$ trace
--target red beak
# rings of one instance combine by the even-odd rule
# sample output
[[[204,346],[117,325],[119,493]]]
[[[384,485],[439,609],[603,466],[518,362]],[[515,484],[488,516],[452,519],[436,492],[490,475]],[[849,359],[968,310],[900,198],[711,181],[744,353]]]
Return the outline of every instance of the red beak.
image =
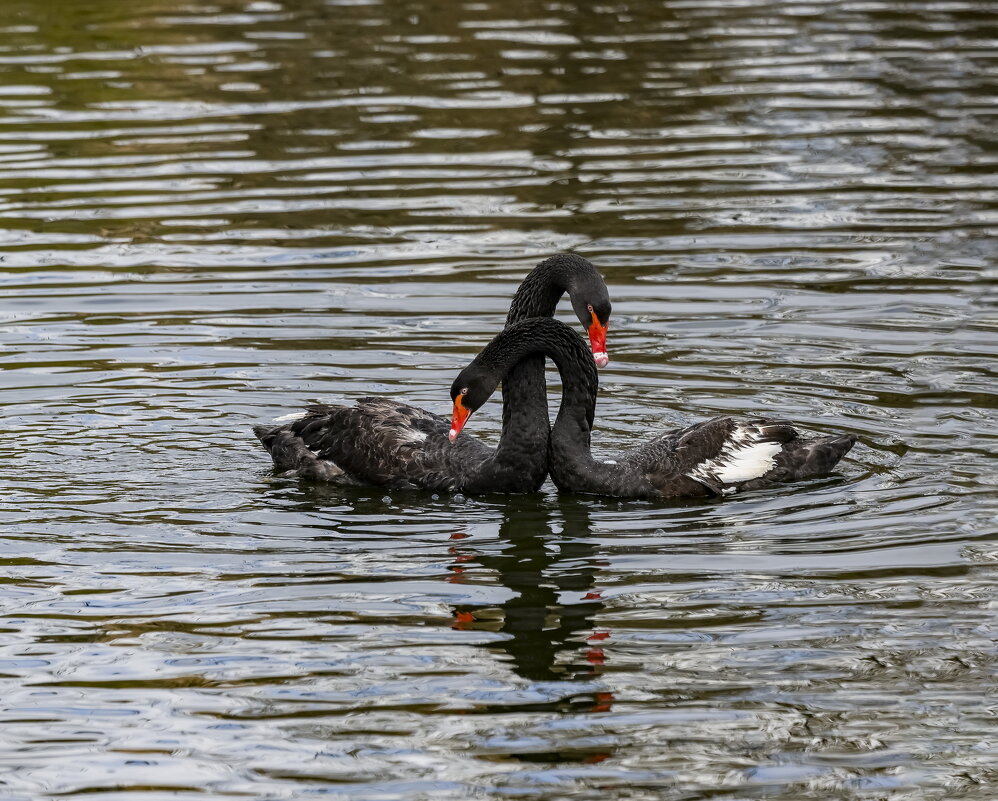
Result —
[[[606,349],[606,336],[609,324],[604,326],[600,322],[595,311],[591,312],[592,322],[588,329],[588,333],[591,345],[591,348],[596,365],[600,368],[604,367],[609,363],[609,359]]]
[[[459,395],[455,398],[452,417],[452,425],[449,434],[449,439],[452,443],[456,438],[465,424],[471,413],[471,410],[464,408],[462,400],[463,395]]]

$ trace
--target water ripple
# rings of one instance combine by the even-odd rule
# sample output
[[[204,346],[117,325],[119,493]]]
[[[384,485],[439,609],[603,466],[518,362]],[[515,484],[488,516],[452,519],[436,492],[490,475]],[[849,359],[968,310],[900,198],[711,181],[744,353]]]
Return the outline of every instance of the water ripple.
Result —
[[[330,794],[356,799],[575,798],[991,799],[996,775],[985,696],[993,688],[995,527],[994,236],[997,221],[992,126],[998,36],[991,6],[974,0],[754,3],[689,0],[523,8],[484,2],[451,7],[358,0],[184,4],[24,0],[2,21],[0,109],[0,386],[6,455],[2,498],[0,780],[10,801],[74,795],[139,799]],[[834,477],[714,503],[660,504],[556,495],[473,498],[311,486],[273,475],[249,427],[313,400],[388,394],[445,414],[452,375],[501,327],[515,285],[535,261],[559,250],[580,250],[605,272],[613,296],[612,365],[603,373],[594,446],[608,453],[652,434],[718,414],[771,414],[861,439]],[[495,401],[476,415],[476,434],[494,440],[501,422]]]

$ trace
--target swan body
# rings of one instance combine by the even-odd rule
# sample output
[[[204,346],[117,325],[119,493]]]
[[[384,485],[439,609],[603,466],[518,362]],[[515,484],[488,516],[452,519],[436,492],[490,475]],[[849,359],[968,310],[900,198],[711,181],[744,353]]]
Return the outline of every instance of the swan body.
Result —
[[[549,440],[549,468],[552,479],[560,491],[624,497],[661,498],[719,496],[827,474],[856,441],[852,435],[808,438],[787,422],[769,419],[720,417],[665,434],[603,462],[595,460],[589,451],[599,378],[590,358],[574,332],[558,320],[530,319],[511,325],[493,339],[455,381],[450,394],[462,411],[453,417],[459,432],[469,414],[487,400],[510,365],[527,355],[543,354],[553,359],[561,374],[563,389],[561,406]]]
[[[451,420],[395,400],[373,397],[360,399],[354,406],[312,405],[297,419],[278,426],[257,426],[253,429],[280,471],[292,471],[301,478],[346,485],[370,485],[470,492],[524,493],[538,490],[547,475],[547,446],[550,430],[542,354],[532,354],[509,366],[504,380],[503,436],[495,450],[469,437],[451,443]],[[603,365],[607,361],[605,340],[611,306],[604,281],[590,262],[574,254],[562,254],[541,262],[522,282],[511,304],[506,325],[531,317],[552,316],[561,296],[567,292],[577,315],[589,333],[591,349],[590,361]]]
[[[609,468],[594,474],[576,457],[551,468],[552,477],[558,487],[567,491],[620,495],[624,497],[722,497],[738,492],[828,474],[856,441],[849,435],[809,439],[789,422],[763,418],[719,417],[662,435],[617,457]],[[600,488],[602,481],[614,492],[605,492]]]
[[[477,439],[465,438],[459,443],[449,442],[450,419],[386,398],[369,397],[359,399],[354,406],[318,405],[308,407],[303,417],[287,425],[274,428],[256,427],[257,435],[280,469],[294,471],[301,478],[347,485],[375,485],[395,489],[419,488],[449,491],[455,490],[476,491],[479,485],[468,465],[485,465],[493,451]],[[499,483],[486,476],[489,486]]]

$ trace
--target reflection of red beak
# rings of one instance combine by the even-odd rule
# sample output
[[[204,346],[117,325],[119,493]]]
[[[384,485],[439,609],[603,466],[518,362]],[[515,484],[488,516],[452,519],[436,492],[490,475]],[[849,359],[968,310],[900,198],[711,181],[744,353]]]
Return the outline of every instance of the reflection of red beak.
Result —
[[[459,395],[455,398],[452,417],[452,425],[449,434],[449,439],[452,443],[460,432],[472,412],[463,406],[462,395]]]
[[[592,322],[588,329],[589,338],[595,363],[600,369],[608,365],[609,359],[606,349],[606,336],[608,328],[608,324],[605,326],[600,323],[595,311],[591,312]]]

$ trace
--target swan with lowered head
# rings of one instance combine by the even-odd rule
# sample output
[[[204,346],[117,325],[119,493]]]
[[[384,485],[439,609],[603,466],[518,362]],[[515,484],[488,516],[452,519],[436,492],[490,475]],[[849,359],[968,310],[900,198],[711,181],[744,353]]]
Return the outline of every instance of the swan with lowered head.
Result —
[[[321,405],[309,407],[301,418],[281,426],[255,426],[254,431],[272,457],[276,468],[309,479],[348,485],[375,485],[396,488],[415,487],[476,493],[524,493],[538,490],[547,475],[549,426],[543,354],[527,354],[523,360],[510,364],[504,374],[502,439],[495,450],[468,436],[452,443],[455,432],[446,418],[392,399],[372,397],[359,399],[354,406]],[[568,293],[577,316],[588,332],[591,348],[588,363],[606,366],[606,337],[611,307],[605,283],[590,261],[573,254],[560,254],[542,262],[523,280],[511,303],[506,325],[533,317],[552,317],[561,295]]]
[[[560,491],[623,497],[658,498],[719,496],[827,474],[857,441],[851,434],[808,438],[787,422],[769,419],[720,417],[666,434],[603,462],[592,458],[590,443],[599,380],[592,358],[571,329],[554,319],[530,319],[506,326],[455,379],[451,389],[453,407],[451,437],[455,440],[472,412],[484,404],[511,367],[522,359],[542,354],[553,359],[561,375],[563,387],[561,405],[549,439],[549,469],[552,479]]]

